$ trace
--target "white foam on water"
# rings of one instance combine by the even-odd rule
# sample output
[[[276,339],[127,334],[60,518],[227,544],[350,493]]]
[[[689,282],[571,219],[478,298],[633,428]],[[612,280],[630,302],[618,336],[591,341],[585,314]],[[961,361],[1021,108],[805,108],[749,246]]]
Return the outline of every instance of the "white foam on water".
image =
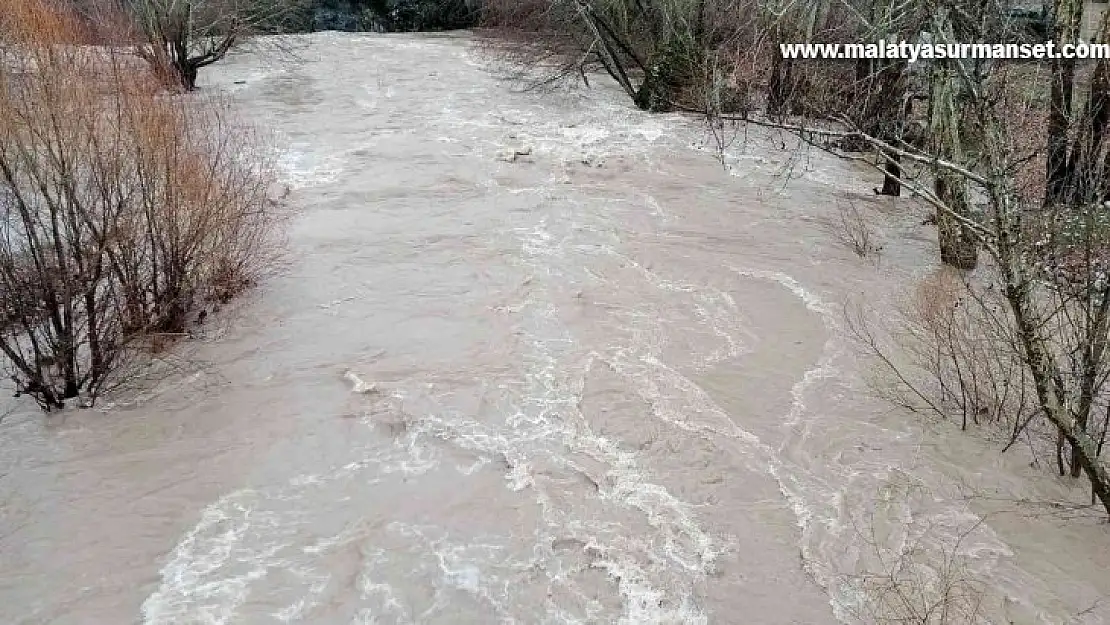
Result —
[[[601,127],[582,127],[576,126],[562,128],[563,137],[574,145],[581,147],[593,145],[605,140],[612,134],[609,129]]]
[[[308,146],[301,144],[297,144],[279,153],[276,162],[277,167],[282,173],[282,179],[285,184],[296,190],[325,185],[335,182],[344,171],[344,163],[339,159],[334,157],[322,159],[308,151]]]
[[[142,606],[143,622],[151,625],[177,623],[185,620],[213,625],[220,625],[231,622],[237,608],[246,598],[250,583],[265,575],[265,568],[249,560],[241,560],[237,549],[246,534],[257,524],[268,521],[263,515],[251,515],[258,500],[258,492],[244,489],[223,497],[205,510],[200,521],[179,543],[162,572],[163,581],[160,589],[145,600]],[[210,573],[245,564],[247,570],[209,580]]]
[[[661,139],[667,132],[666,128],[659,126],[654,126],[654,127],[645,125],[645,126],[634,129],[632,133],[649,142],[655,142]]]
[[[284,486],[261,490],[245,489],[228,494],[208,506],[202,513],[199,523],[182,538],[161,570],[161,585],[142,604],[143,623],[147,625],[172,624],[184,622],[220,625],[238,622],[238,611],[248,597],[252,587],[262,581],[273,569],[291,573],[302,581],[303,595],[275,613],[274,618],[293,621],[313,607],[328,585],[328,574],[298,562],[296,554],[319,555],[351,540],[355,533],[344,533],[300,547],[296,535],[304,515],[312,513],[306,497],[329,483],[357,478],[368,488],[393,471],[414,475],[434,469],[439,463],[434,453],[411,441],[397,443],[386,455],[344,465],[326,473],[293,476]]]
[[[253,584],[295,555],[316,559],[358,535],[340,536],[296,548],[289,537],[307,494],[353,475],[427,474],[441,464],[437,441],[475,452],[482,458],[460,472],[473,474],[492,464],[488,458],[507,458],[506,491],[532,495],[539,504],[544,518],[537,537],[537,549],[566,534],[577,535],[591,548],[591,566],[607,572],[622,603],[621,615],[606,614],[571,577],[560,573],[562,562],[552,554],[544,560],[549,582],[581,598],[591,622],[619,617],[621,623],[704,623],[708,619],[693,593],[697,581],[712,573],[724,546],[699,524],[694,508],[651,478],[638,453],[591,431],[577,407],[589,369],[595,361],[610,361],[653,404],[654,416],[691,431],[718,431],[758,446],[758,439],[736,428],[697,386],[657,359],[661,342],[650,310],[634,312],[629,332],[614,335],[610,343],[586,354],[559,318],[560,311],[552,302],[561,280],[583,277],[582,255],[605,254],[603,246],[579,245],[579,239],[606,229],[567,229],[567,215],[540,218],[518,230],[522,264],[542,281],[526,301],[512,308],[526,353],[525,368],[502,398],[503,424],[483,424],[460,414],[419,414],[397,441],[389,457],[369,459],[295,477],[284,488],[262,494],[251,491],[230,494],[206,508],[198,525],[183,538],[162,571],[162,586],[144,602],[145,623],[167,623],[198,619],[213,623],[233,623]],[[600,109],[604,119],[569,129],[535,111],[500,107],[484,120],[466,120],[448,103],[441,111],[445,128],[464,132],[502,130],[506,126],[495,115],[520,120],[535,129],[536,148],[577,159],[588,149],[592,158],[647,149],[645,143],[665,138],[663,123],[653,120],[614,134],[610,121],[633,117],[623,108]],[[433,529],[407,536],[425,546],[412,557],[432,557],[440,572],[439,583],[485,601],[495,613],[507,618],[514,613],[508,584],[494,564],[504,559],[506,545],[453,543]],[[737,356],[746,340],[728,326],[738,311],[726,294],[694,285],[669,285],[658,279],[656,284],[691,297],[690,313],[704,322],[707,334],[720,338],[720,347],[705,357],[706,364]],[[554,463],[563,471],[585,473],[572,458],[589,457],[607,469],[593,504],[578,511],[558,504],[537,472],[538,457]],[[342,159],[314,154],[307,145],[295,144],[277,159],[289,185],[297,189],[336,182],[345,167]],[[393,611],[362,610],[365,623],[390,615],[406,620],[420,618],[407,612],[385,571],[387,562],[370,557],[359,581],[362,594]],[[654,536],[641,536],[592,511],[595,504],[635,512],[654,530]],[[309,568],[305,572],[305,600],[290,602],[274,614],[277,619],[292,621],[310,609],[314,592]],[[429,399],[430,389],[397,388],[400,399]],[[717,423],[706,428],[689,415],[713,414]],[[377,99],[363,103],[372,108],[381,105]],[[531,193],[543,189],[512,189]]]
[[[601,460],[608,469],[606,482],[597,486],[600,499],[639,511],[658,534],[651,542],[661,542],[663,560],[675,569],[664,577],[670,581],[661,587],[651,580],[659,575],[631,557],[614,555],[627,552],[629,536],[614,544],[598,536],[592,538],[594,550],[608,555],[594,562],[616,581],[624,608],[621,623],[702,623],[707,618],[693,597],[692,584],[713,572],[723,547],[700,526],[691,507],[648,477],[636,452],[591,432],[578,408],[586,375],[595,361],[605,362],[634,385],[638,392],[652,404],[653,416],[691,430],[711,429],[688,419],[689,413],[717,411],[718,416],[725,416],[697,386],[667,367],[654,355],[659,346],[652,314],[635,315],[628,332],[615,335],[609,346],[591,345],[591,352],[568,363],[575,353],[575,341],[558,322],[558,310],[549,304],[538,303],[529,310],[531,324],[528,341],[533,346],[527,374],[531,391],[525,394],[524,404],[508,421],[515,432],[540,427],[543,439],[564,441],[571,451]],[[567,238],[551,232],[544,218],[535,227],[519,229],[524,258],[534,275],[563,276],[583,264],[572,255],[568,260],[568,250],[592,250],[605,256],[612,254],[608,246],[567,245]],[[656,286],[694,294],[700,301],[692,307],[711,323],[735,306],[722,292],[699,292],[695,285],[675,285],[655,280]],[[528,477],[528,462],[518,462],[510,473],[513,488],[539,488],[537,481]],[[723,434],[758,444],[754,436],[740,430],[724,417],[730,429]],[[733,356],[739,352],[739,341],[730,334],[727,351]],[[694,401],[698,407],[692,412],[677,402]],[[637,549],[653,550],[649,544],[640,544]]]
[[[443,589],[460,592],[505,622],[535,622],[536,607],[514,604],[513,573],[533,566],[550,586],[581,600],[585,615],[551,603],[547,613],[550,622],[704,623],[709,620],[693,589],[715,571],[727,542],[701,525],[696,507],[669,491],[648,471],[644,455],[592,430],[579,405],[591,367],[605,363],[651,407],[649,417],[686,432],[733,441],[751,469],[775,477],[803,532],[800,547],[807,571],[827,590],[836,616],[847,623],[852,589],[839,585],[828,552],[841,537],[846,486],[864,475],[821,475],[790,453],[804,447],[812,425],[822,418],[813,394],[841,380],[845,349],[833,309],[822,297],[787,274],[732,268],[735,275],[778,283],[820,318],[831,334],[817,363],[794,383],[783,429],[792,433],[778,450],[739,426],[703,389],[679,371],[708,367],[742,356],[753,342],[738,306],[726,291],[707,285],[669,279],[620,252],[619,229],[600,200],[577,203],[557,196],[562,181],[554,174],[544,187],[504,187],[492,178],[483,183],[494,193],[544,195],[570,207],[567,214],[536,210],[536,219],[507,230],[518,242],[520,267],[535,278],[526,298],[493,309],[508,313],[521,344],[523,369],[493,381],[498,422],[446,410],[417,413],[387,455],[345,463],[337,469],[298,476],[278,492],[239,491],[214,502],[176,548],[162,571],[162,585],[143,605],[144,623],[232,623],[250,589],[271,567],[286,566],[290,549],[307,559],[305,597],[282,608],[273,617],[291,622],[306,613],[321,590],[323,572],[311,570],[318,559],[340,546],[366,537],[353,530],[294,549],[287,534],[297,517],[272,515],[273,500],[298,504],[298,498],[333,481],[357,476],[369,485],[375,476],[428,474],[444,463],[443,444],[475,453],[472,463],[450,461],[461,476],[479,476],[504,462],[505,492],[534,500],[543,514],[527,557],[522,558],[506,536],[458,540],[439,527],[390,524],[388,531],[408,539],[411,553],[389,553],[369,547],[357,582],[363,599],[377,607],[360,609],[359,622],[417,622],[449,607]],[[536,155],[560,155],[567,159],[634,155],[646,159],[684,123],[674,118],[641,116],[622,105],[599,103],[575,129],[540,109],[497,102],[480,119],[467,118],[449,97],[439,114],[440,141],[457,142],[478,131],[482,137],[504,137],[506,128],[527,124],[529,134],[512,139],[536,145]],[[611,313],[622,322],[600,343],[582,344],[561,318],[560,297],[583,282],[610,288],[639,288],[640,284],[618,285],[590,267],[597,260],[618,261],[694,320],[698,330],[718,340],[680,366],[663,356],[668,329],[650,304]],[[620,602],[620,614],[613,614],[593,600],[549,544],[568,536],[582,543],[591,569],[605,571]],[[344,160],[317,156],[301,144],[284,153],[278,162],[295,189],[331,183],[343,173]],[[397,578],[398,560],[434,578],[436,601],[424,614],[415,614],[405,602],[402,585],[422,582]],[[577,506],[565,506],[542,473],[551,470],[588,476],[598,487]],[[967,553],[986,562],[1010,556],[1002,543],[969,545]],[[432,388],[397,388],[395,398],[437,404]],[[645,212],[664,225],[672,216],[650,195]],[[653,531],[624,527],[612,520],[631,514]],[[771,168],[771,160],[733,155],[733,161]],[[916,522],[905,505],[891,512],[908,526]],[[808,177],[823,184],[835,184],[819,170]],[[869,480],[886,480],[891,472],[881,467]],[[585,456],[603,468],[585,468],[576,460]],[[436,43],[404,43],[423,50]],[[378,108],[377,96],[363,105]]]
[[[291,604],[273,613],[273,617],[280,621],[289,623],[301,621],[313,608],[319,604],[319,599],[331,581],[330,575],[317,573],[313,571],[302,571],[295,567],[288,567],[287,571],[292,573],[303,579],[308,583],[307,594],[294,600]]]
[[[778,272],[740,269],[733,267],[733,271],[742,276],[773,281],[785,287],[802,301],[808,309],[821,316],[829,334],[821,358],[792,388],[792,406],[784,421],[784,429],[794,434],[784,441],[771,468],[785,497],[790,501],[802,533],[800,546],[804,566],[817,583],[829,591],[830,604],[837,619],[845,623],[854,623],[866,599],[860,596],[859,589],[840,575],[833,558],[824,557],[824,549],[834,549],[853,539],[842,535],[845,520],[841,514],[853,514],[843,508],[843,496],[850,489],[858,491],[862,488],[854,481],[862,476],[858,468],[847,468],[852,472],[837,477],[834,466],[822,465],[820,476],[791,462],[787,447],[804,447],[815,420],[822,416],[806,405],[806,398],[825,381],[845,382],[839,362],[849,354],[834,307],[792,277]],[[890,509],[897,539],[893,544],[875,545],[889,554],[905,553],[912,548],[916,553],[932,553],[936,559],[918,558],[913,563],[922,579],[941,575],[937,569],[958,542],[962,546],[956,555],[977,563],[968,571],[993,585],[1012,601],[1039,615],[1045,623],[1054,622],[1024,598],[1029,588],[1044,584],[1012,563],[1013,553],[1001,538],[977,515],[964,506],[942,508],[915,519],[912,494],[899,487],[896,492],[880,486],[916,482],[896,465],[890,464],[869,473],[873,484],[879,485],[877,503]],[[884,430],[869,437],[879,445],[884,438],[894,443],[911,435],[906,432],[893,432]],[[973,534],[967,535],[968,528],[975,528]],[[866,495],[872,488],[862,487]]]
[[[357,394],[365,395],[377,392],[378,388],[375,383],[364,380],[361,376],[350,370],[346,370],[343,375],[344,379],[348,381],[351,385],[351,392]]]
[[[372,552],[358,577],[358,588],[363,598],[374,601],[379,607],[377,611],[386,614],[392,615],[400,622],[413,622],[412,616],[399,597],[396,589],[389,583],[376,581],[373,576],[375,568],[387,561],[388,557],[383,550],[377,549]],[[368,624],[378,622],[374,610],[367,608],[362,608],[359,613],[357,622]]]
[[[672,604],[666,595],[647,581],[641,574],[638,566],[626,560],[598,560],[594,565],[606,571],[610,577],[617,580],[620,592],[626,599],[626,609],[618,622],[622,625],[702,625],[708,623],[708,617],[690,596],[686,596],[677,604]]]
[[[769,466],[784,496],[790,503],[802,535],[799,546],[804,568],[821,587],[830,590],[830,605],[838,620],[847,623],[852,621],[852,609],[858,600],[849,593],[836,591],[838,573],[814,551],[814,542],[821,542],[813,534],[823,529],[834,535],[839,522],[840,490],[828,477],[820,476],[794,464],[789,458],[786,447],[804,443],[814,418],[821,418],[809,410],[805,399],[823,381],[837,378],[842,374],[837,362],[847,354],[833,308],[818,295],[804,286],[791,276],[780,272],[730,267],[739,276],[777,283],[794,295],[812,312],[819,316],[829,335],[817,363],[805,371],[803,375],[791,388],[791,405],[782,428],[789,433]],[[822,467],[822,473],[831,471],[833,467]],[[799,427],[808,416],[808,422]]]

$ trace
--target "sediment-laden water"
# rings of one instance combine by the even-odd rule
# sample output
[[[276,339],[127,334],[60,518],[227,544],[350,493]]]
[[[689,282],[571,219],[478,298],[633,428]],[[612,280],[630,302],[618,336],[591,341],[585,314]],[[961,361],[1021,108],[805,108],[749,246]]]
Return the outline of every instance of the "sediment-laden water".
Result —
[[[902,413],[875,399],[841,313],[845,301],[865,301],[882,318],[917,279],[933,270],[930,237],[910,201],[878,202],[864,173],[763,130],[737,136],[722,167],[696,121],[637,112],[613,88],[524,94],[494,76],[466,36],[319,35],[296,38],[298,61],[264,63],[259,56],[235,56],[204,75],[204,89],[230,93],[247,118],[272,134],[293,215],[285,260],[253,294],[218,316],[182,354],[182,371],[139,399],[46,418],[17,403],[0,429],[0,623],[856,623],[868,606],[859,572],[887,572],[907,545],[922,580],[956,551],[963,574],[981,583],[983,623],[1110,623],[1110,532],[1090,517],[1067,521],[1007,503],[1018,497],[1060,499],[1067,485],[977,439]],[[828,231],[839,201],[859,201],[886,245],[880,263],[859,259]]]

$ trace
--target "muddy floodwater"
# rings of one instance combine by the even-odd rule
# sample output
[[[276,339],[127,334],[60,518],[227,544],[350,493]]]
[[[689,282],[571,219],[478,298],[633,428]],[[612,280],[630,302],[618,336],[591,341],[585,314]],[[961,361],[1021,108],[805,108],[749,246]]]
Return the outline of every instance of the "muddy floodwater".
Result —
[[[1092,514],[1065,514],[1015,500],[1066,501],[1084,498],[1023,454],[892,408],[869,391],[870,369],[844,326],[843,304],[860,300],[884,318],[915,281],[934,271],[932,232],[911,200],[876,200],[873,176],[767,131],[741,132],[721,165],[697,120],[639,113],[611,86],[549,94],[522,92],[496,77],[467,36],[395,36],[324,33],[295,38],[297,61],[238,55],[202,74],[205,91],[230,95],[246,117],[270,136],[292,212],[283,259],[253,293],[208,320],[180,355],[180,371],[141,395],[47,418],[13,399],[0,429],[0,624],[676,623],[812,624],[868,622],[864,574],[908,551],[918,578],[926,580],[953,559],[978,590],[982,623],[1110,623],[1110,529]],[[879,263],[859,258],[829,232],[839,201],[858,201],[885,245]]]

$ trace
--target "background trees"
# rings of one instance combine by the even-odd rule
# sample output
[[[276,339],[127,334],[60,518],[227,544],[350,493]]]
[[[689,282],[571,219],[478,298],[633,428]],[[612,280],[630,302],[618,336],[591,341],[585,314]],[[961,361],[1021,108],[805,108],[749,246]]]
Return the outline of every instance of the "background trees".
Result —
[[[437,31],[472,27],[477,25],[483,4],[478,0],[287,0],[288,9],[284,13],[280,21],[284,32],[307,32],[327,30],[350,31],[399,32],[408,31]]]
[[[757,32],[757,24],[751,16],[756,4],[742,1],[719,2],[712,0],[617,0],[600,2],[595,0],[556,0],[550,3],[534,0],[518,3],[505,0],[491,0],[485,4],[484,23],[500,32],[532,32],[541,36],[531,38],[532,60],[550,61],[553,57],[546,53],[556,46],[564,62],[560,64],[562,77],[579,76],[600,67],[620,84],[631,100],[642,110],[667,111],[682,107],[702,110],[711,98],[719,109],[735,111],[740,100],[719,56],[735,52],[733,46],[746,46]],[[513,44],[520,47],[522,38],[516,37]]]
[[[477,0],[369,0],[360,15],[360,23],[365,29],[394,32],[415,31],[433,31],[466,28],[476,24],[481,7]]]

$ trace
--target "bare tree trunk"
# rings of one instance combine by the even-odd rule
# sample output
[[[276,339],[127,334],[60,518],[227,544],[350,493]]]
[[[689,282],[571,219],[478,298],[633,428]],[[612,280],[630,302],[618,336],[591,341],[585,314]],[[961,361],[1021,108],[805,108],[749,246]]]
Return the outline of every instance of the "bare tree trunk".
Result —
[[[1091,482],[1092,490],[1110,516],[1110,475],[1098,456],[1098,445],[1090,434],[1080,429],[1074,417],[1063,404],[1055,381],[1060,377],[1053,362],[1048,345],[1041,335],[1044,326],[1036,315],[1029,280],[1018,265],[1017,251],[1009,247],[1009,243],[1002,239],[999,244],[999,257],[1004,285],[1004,294],[1011,309],[1026,362],[1030,370],[1040,405],[1049,421],[1058,428],[1060,435],[1072,446],[1074,457]]]
[[[191,91],[196,89],[196,85],[198,74],[198,68],[187,60],[179,60],[175,64],[175,68],[182,86],[187,91]]]
[[[900,180],[901,174],[900,156],[896,155],[886,157],[884,168],[884,178],[883,185],[878,194],[882,195],[897,197],[900,196],[901,188],[901,184]]]
[[[963,223],[948,213],[941,211],[937,215],[938,237],[941,261],[946,264],[964,270],[971,270],[976,267],[978,258],[978,240]],[[937,173],[934,186],[937,197],[960,215],[967,216],[970,212],[967,184],[962,178],[945,173]]]
[[[1065,183],[1053,191],[1052,201],[1073,204],[1100,202],[1107,199],[1104,191],[1107,172],[1107,140],[1110,136],[1110,68],[1105,60],[1099,60],[1092,73],[1089,94],[1077,135],[1071,149]],[[1050,200],[1046,189],[1046,203]]]
[[[782,5],[779,9],[781,13],[772,12],[774,21],[771,26],[772,34],[772,62],[768,88],[766,110],[768,117],[779,118],[787,115],[800,113],[799,101],[800,94],[796,63],[794,59],[783,58],[777,45],[784,42],[809,41],[809,37],[801,35],[805,24],[799,24],[795,16],[785,17],[787,8]]]
[[[867,107],[867,115],[869,119],[874,120],[876,136],[895,145],[899,144],[902,138],[906,121],[912,111],[912,101],[906,97],[905,75],[905,62],[897,62],[884,66],[879,73],[879,82],[878,97],[872,99],[872,106]],[[901,188],[901,157],[896,154],[885,154],[884,180],[880,195],[900,196]]]
[[[1062,189],[1055,189],[1054,200],[1077,204],[1102,202],[1108,198],[1105,189],[1110,166],[1107,140],[1110,136],[1110,60],[1098,59],[1090,76],[1088,96],[1067,163],[1067,185]],[[1106,12],[1097,31],[1096,40],[1101,43],[1110,40],[1110,12]],[[1050,134],[1049,141],[1055,141]],[[1046,190],[1046,204],[1048,199]]]
[[[977,264],[978,250],[978,238],[957,217],[971,219],[971,214],[967,180],[951,172],[938,170],[935,175],[934,191],[938,199],[951,209],[955,216],[944,211],[937,211],[938,236],[941,262],[965,270],[974,269]],[[937,157],[953,162],[963,162],[962,129],[961,115],[957,106],[958,72],[949,65],[960,61],[938,61],[933,70],[929,120],[929,130]]]
[[[772,62],[770,81],[767,104],[767,115],[773,118],[802,113],[798,102],[800,82],[798,78],[794,59],[782,59],[780,55],[776,55]]]
[[[1075,68],[1075,59],[1053,59],[1051,63],[1051,88],[1047,135],[1046,180],[1044,204],[1050,205],[1065,201],[1072,174],[1068,156],[1069,134],[1071,129]],[[1083,9],[1082,0],[1055,0],[1052,9],[1052,24],[1054,39],[1057,43],[1073,42],[1078,39]]]
[[[1052,63],[1051,105],[1048,117],[1045,204],[1050,205],[1065,201],[1071,175],[1068,156],[1068,135],[1071,123],[1071,109],[1073,96],[1074,60],[1064,59],[1055,59]]]

